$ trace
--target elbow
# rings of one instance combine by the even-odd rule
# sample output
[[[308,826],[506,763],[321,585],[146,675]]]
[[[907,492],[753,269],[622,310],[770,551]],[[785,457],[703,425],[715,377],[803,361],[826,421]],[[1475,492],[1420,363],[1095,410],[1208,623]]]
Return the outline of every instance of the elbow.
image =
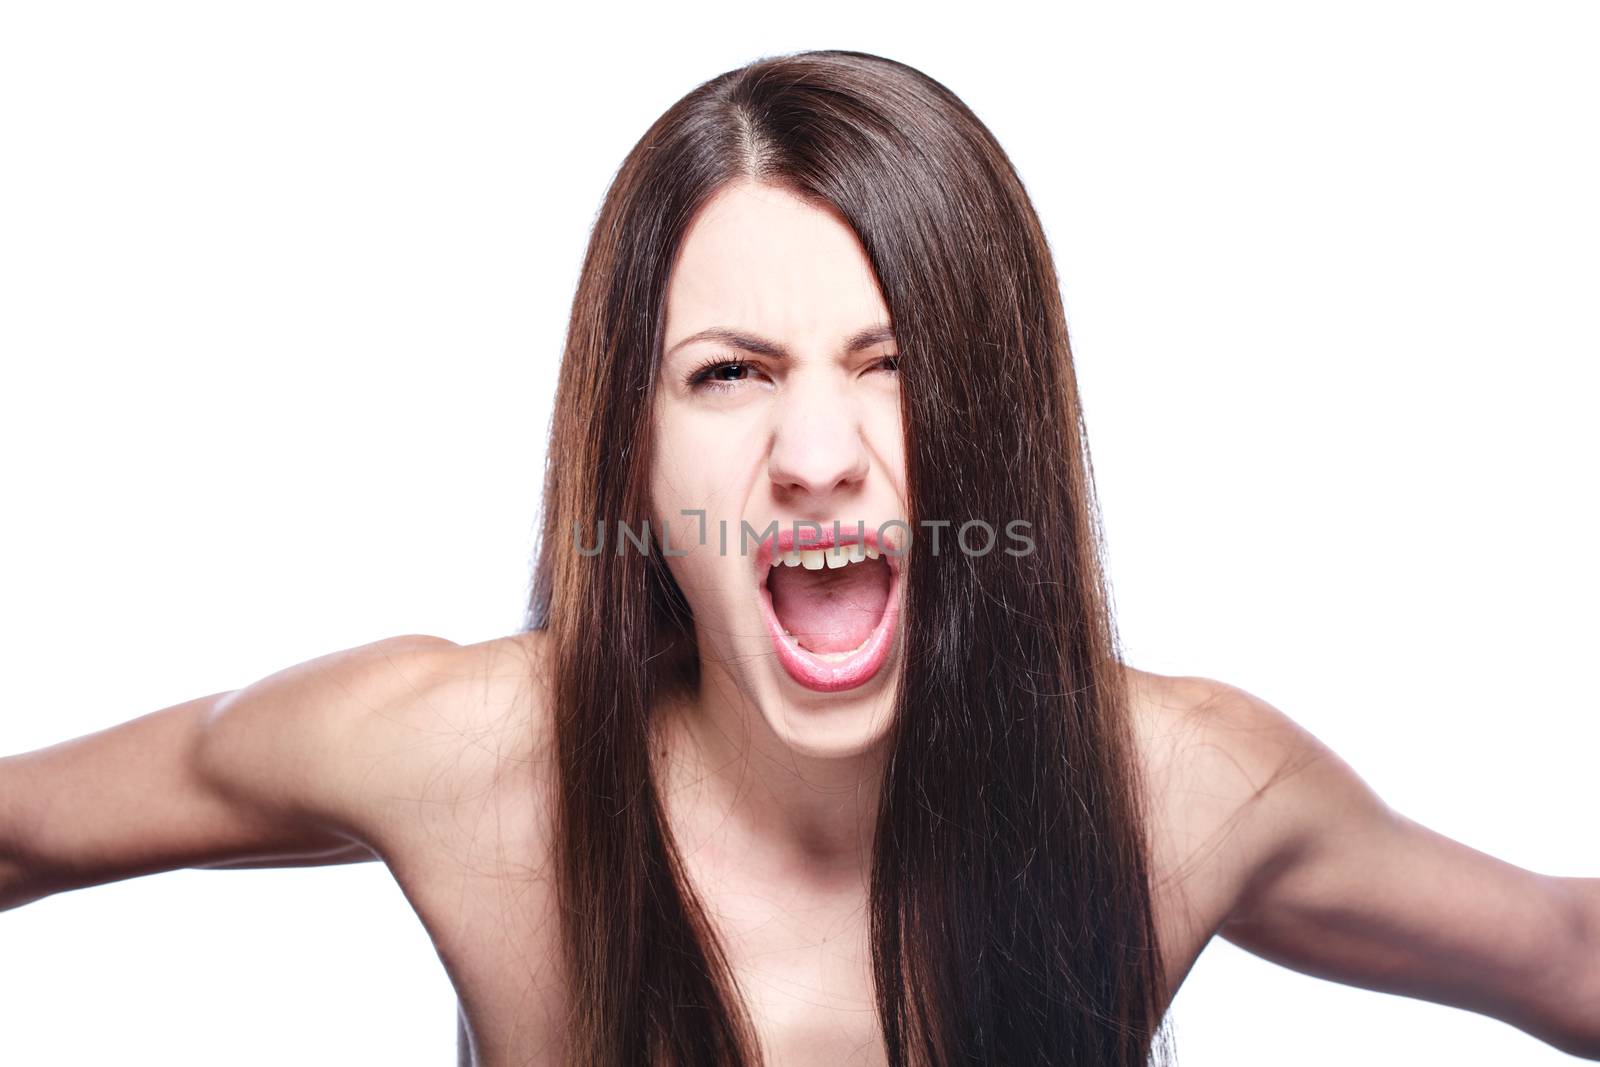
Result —
[[[56,892],[58,885],[41,876],[24,862],[8,858],[0,859],[0,912],[20,907]]]
[[[0,912],[25,903],[23,888],[25,881],[25,874],[20,862],[8,855],[0,856]]]
[[[22,814],[20,776],[16,771],[15,757],[0,758],[0,911],[12,909],[48,895],[50,891],[32,859],[27,823]]]
[[[24,886],[27,881],[25,850],[20,815],[20,776],[14,772],[15,760],[9,756],[0,760],[0,912],[27,902]]]
[[[62,877],[60,870],[46,861],[40,847],[37,831],[38,817],[29,801],[34,795],[27,784],[27,760],[33,753],[0,757],[0,912],[13,909],[73,887],[70,879]]]
[[[1564,942],[1557,954],[1559,980],[1556,986],[1559,996],[1555,1020],[1545,1037],[1546,1042],[1569,1055],[1600,1062],[1600,878],[1557,877],[1553,879],[1560,893],[1566,929]]]

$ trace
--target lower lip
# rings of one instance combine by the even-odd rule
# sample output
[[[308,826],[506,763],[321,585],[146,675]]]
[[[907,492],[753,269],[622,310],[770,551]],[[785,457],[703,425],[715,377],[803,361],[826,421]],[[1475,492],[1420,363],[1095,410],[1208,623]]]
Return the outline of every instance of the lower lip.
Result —
[[[891,580],[883,616],[860,649],[847,659],[835,661],[819,659],[799,647],[784,631],[773,610],[770,593],[763,579],[759,587],[764,617],[779,660],[787,672],[799,684],[816,692],[837,692],[852,689],[864,684],[876,675],[888,658],[897,623],[899,575],[897,568],[890,565]]]

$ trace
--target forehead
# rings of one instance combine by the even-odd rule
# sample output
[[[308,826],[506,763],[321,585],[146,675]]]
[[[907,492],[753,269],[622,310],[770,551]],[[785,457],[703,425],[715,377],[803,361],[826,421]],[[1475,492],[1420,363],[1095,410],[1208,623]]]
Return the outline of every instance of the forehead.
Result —
[[[775,187],[744,183],[725,188],[709,201],[691,225],[668,284],[664,346],[668,351],[680,340],[702,330],[719,327],[752,332],[803,348],[829,349],[864,326],[888,321],[888,314],[870,264],[856,236],[832,209],[815,206]]]

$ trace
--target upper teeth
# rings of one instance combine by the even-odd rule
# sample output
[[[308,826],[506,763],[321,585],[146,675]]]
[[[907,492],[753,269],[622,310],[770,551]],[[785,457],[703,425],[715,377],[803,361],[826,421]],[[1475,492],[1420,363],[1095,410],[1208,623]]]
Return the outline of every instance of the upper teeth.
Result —
[[[807,570],[835,569],[866,560],[880,558],[879,548],[860,542],[833,546],[824,549],[813,549],[790,551],[774,551],[770,566],[804,566]]]

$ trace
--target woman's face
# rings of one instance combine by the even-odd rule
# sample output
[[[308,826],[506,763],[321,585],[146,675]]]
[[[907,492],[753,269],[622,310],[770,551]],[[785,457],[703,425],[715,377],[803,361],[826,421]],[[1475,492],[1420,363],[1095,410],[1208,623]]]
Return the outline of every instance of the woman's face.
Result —
[[[662,365],[654,409],[656,440],[652,469],[653,531],[665,521],[671,553],[666,560],[695,617],[704,686],[730,681],[754,703],[773,732],[789,745],[820,755],[847,754],[872,745],[887,727],[899,665],[899,557],[906,545],[904,456],[897,349],[875,277],[857,237],[837,216],[773,187],[748,183],[728,187],[708,203],[692,225],[669,282]],[[797,557],[782,549],[815,541],[817,529],[800,519],[820,524],[825,545],[839,526],[838,547]]]

